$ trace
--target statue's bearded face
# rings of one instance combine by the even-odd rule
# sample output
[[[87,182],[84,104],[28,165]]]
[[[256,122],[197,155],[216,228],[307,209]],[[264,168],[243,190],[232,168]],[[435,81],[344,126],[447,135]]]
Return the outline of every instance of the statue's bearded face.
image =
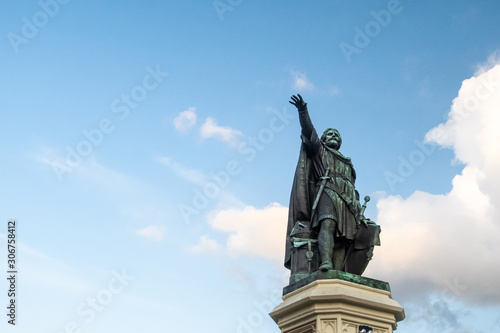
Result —
[[[322,141],[330,148],[337,150],[340,148],[342,141],[340,134],[336,129],[328,128],[323,134],[321,138]]]

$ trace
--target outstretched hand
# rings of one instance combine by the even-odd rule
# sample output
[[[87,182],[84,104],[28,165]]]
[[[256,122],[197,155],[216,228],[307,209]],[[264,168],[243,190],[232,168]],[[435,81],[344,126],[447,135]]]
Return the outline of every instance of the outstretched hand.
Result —
[[[291,99],[293,100],[288,102],[295,106],[298,110],[298,111],[302,111],[306,109],[307,103],[306,104],[300,94],[297,94],[297,96],[293,95],[292,95]]]

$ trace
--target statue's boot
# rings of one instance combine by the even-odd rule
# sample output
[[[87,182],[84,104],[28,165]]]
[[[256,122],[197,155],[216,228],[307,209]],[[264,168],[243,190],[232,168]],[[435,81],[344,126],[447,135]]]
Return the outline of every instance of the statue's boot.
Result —
[[[330,262],[326,261],[323,261],[320,267],[319,266],[319,270],[326,272],[326,271],[331,270],[333,269],[333,265],[331,261]]]

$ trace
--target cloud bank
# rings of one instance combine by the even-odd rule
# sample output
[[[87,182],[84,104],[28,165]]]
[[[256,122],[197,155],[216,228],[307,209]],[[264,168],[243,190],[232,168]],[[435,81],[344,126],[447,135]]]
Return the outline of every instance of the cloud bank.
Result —
[[[409,293],[438,291],[451,281],[459,281],[460,287],[459,298],[481,304],[500,304],[500,267],[499,263],[500,243],[500,119],[500,64],[486,71],[482,70],[463,82],[457,97],[454,99],[446,122],[430,130],[425,137],[429,141],[454,150],[456,160],[464,164],[463,172],[453,178],[451,191],[441,196],[417,191],[406,199],[394,195],[379,200],[377,222],[383,227],[382,246],[376,250],[375,264],[371,271],[377,274],[390,277],[391,284],[401,285]]]
[[[287,220],[288,208],[274,203],[262,209],[258,209],[252,206],[247,206],[242,209],[231,209],[214,211],[209,214],[209,223],[213,229],[229,234],[224,248],[227,254],[233,257],[244,255],[263,257],[272,260],[283,261],[284,255],[286,220]],[[223,246],[217,244],[203,236],[200,241],[200,244],[195,247],[196,252],[201,252],[200,249],[209,250],[219,249]]]

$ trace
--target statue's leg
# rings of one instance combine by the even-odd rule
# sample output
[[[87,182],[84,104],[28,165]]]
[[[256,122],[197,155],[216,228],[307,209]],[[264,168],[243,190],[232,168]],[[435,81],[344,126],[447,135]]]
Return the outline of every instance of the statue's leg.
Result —
[[[336,225],[334,220],[326,218],[322,221],[318,238],[318,247],[321,263],[319,270],[324,271],[333,269],[332,256],[333,258],[334,237],[334,233]]]

